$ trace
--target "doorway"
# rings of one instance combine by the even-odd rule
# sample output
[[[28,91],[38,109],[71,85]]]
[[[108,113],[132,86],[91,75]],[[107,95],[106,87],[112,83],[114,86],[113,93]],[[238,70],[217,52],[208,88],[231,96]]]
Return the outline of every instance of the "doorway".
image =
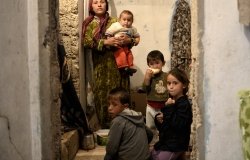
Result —
[[[192,100],[193,107],[194,119],[192,128],[191,153],[191,159],[199,159],[198,142],[197,138],[198,136],[198,130],[201,125],[200,109],[198,104],[199,100],[200,93],[198,94],[200,87],[198,84],[199,74],[202,70],[199,68],[200,56],[200,43],[198,39],[198,30],[200,26],[197,22],[199,17],[198,14],[198,3],[202,3],[197,0],[184,1],[186,0],[179,0],[176,9],[175,15],[173,17],[172,30],[173,28],[171,45],[172,49],[171,56],[170,55],[171,60],[170,67],[178,66],[185,70],[189,73],[191,83],[190,90],[190,96]],[[77,89],[78,96],[80,97],[82,104],[86,104],[86,99],[83,97],[86,97],[85,88],[85,82],[83,64],[84,61],[82,56],[81,41],[81,22],[83,21],[84,13],[86,13],[87,4],[88,0],[76,0],[70,1],[64,0],[60,0],[59,5],[59,11],[61,18],[64,22],[60,24],[62,30],[59,30],[59,35],[62,36],[63,43],[66,45],[66,51],[71,54],[67,55],[70,60],[69,64],[71,72],[74,74],[73,78],[74,84]],[[144,7],[151,4],[151,1],[147,0],[148,1],[143,1]],[[145,31],[151,29],[147,26],[144,26]],[[133,5],[132,2],[128,2],[131,6]],[[113,0],[110,1],[114,4]],[[86,108],[83,109],[86,111]]]

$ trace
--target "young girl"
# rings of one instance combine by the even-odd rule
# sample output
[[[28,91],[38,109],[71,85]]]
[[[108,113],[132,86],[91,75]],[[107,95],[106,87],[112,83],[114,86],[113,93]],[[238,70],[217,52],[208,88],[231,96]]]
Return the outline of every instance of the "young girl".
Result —
[[[153,160],[173,160],[180,159],[185,153],[188,149],[189,142],[190,138],[192,118],[192,110],[191,105],[188,98],[186,94],[188,90],[189,81],[187,76],[185,72],[179,69],[175,68],[168,72],[167,77],[167,87],[170,97],[165,103],[165,107],[161,109],[161,113],[157,114],[155,117],[155,122],[156,126],[159,131],[159,141],[154,145],[154,149],[152,150],[151,155]]]

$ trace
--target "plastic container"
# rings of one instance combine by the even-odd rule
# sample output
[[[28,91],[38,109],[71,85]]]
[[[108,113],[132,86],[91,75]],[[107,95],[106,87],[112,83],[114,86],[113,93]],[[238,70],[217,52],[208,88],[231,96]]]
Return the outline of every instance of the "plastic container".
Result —
[[[95,148],[95,146],[94,135],[92,134],[86,134],[88,135],[84,135],[82,145],[84,150],[90,150]]]
[[[108,137],[109,129],[100,129],[102,130],[98,130],[96,133],[97,140],[97,144],[101,146],[106,146],[106,145],[108,141]]]

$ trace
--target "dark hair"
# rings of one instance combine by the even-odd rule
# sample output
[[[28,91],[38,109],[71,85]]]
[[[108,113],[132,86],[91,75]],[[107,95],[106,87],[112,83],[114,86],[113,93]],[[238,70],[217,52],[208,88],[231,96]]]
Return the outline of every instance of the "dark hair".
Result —
[[[163,53],[158,50],[154,50],[150,52],[149,52],[147,56],[147,64],[150,64],[148,63],[152,61],[161,60],[164,64],[165,62],[164,58]]]
[[[183,91],[183,93],[185,96],[188,91],[190,81],[189,80],[187,75],[185,71],[178,68],[174,68],[167,73],[167,77],[169,75],[171,75],[178,79],[185,87]]]
[[[128,91],[124,88],[120,87],[118,87],[113,89],[109,92],[108,96],[108,100],[109,99],[114,96],[118,96],[121,103],[122,104],[130,104],[130,95]]]
[[[132,12],[128,10],[124,10],[120,13],[119,20],[121,18],[122,14],[125,14],[133,16],[132,17],[132,23],[134,20],[134,16]]]

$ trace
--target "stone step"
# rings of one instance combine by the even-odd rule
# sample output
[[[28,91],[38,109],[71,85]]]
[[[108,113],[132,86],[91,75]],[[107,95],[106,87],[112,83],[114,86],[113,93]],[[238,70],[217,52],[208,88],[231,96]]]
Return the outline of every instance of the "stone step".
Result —
[[[103,160],[106,152],[106,146],[102,146],[95,144],[95,148],[91,150],[84,150],[79,148],[79,134],[77,130],[73,130],[63,134],[61,140],[61,160]],[[190,160],[190,154],[188,151],[186,154],[186,160]]]
[[[78,150],[78,151],[76,155],[74,160],[103,160],[106,152],[105,150],[105,146],[102,146],[96,145],[95,149],[89,150],[80,150],[82,149]]]
[[[73,131],[66,132],[62,135],[61,140],[61,160],[73,160],[79,148],[79,134],[77,130],[71,130]]]
[[[105,146],[98,146],[98,145],[94,148],[96,149],[90,150],[78,150],[78,151],[74,160],[103,160],[106,152],[105,150]],[[185,158],[182,159],[189,160],[190,160],[190,152],[186,152],[185,157]]]

